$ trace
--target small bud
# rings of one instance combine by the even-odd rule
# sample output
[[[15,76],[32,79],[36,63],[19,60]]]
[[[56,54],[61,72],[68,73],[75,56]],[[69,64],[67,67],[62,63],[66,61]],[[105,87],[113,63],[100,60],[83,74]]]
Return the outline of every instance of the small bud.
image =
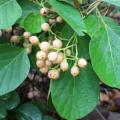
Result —
[[[33,36],[29,37],[29,40],[32,45],[37,45],[39,42],[39,38],[36,36]]]
[[[13,43],[17,43],[16,44],[20,42],[19,37],[19,36],[14,35],[10,37],[12,38],[9,40]]]
[[[37,67],[42,68],[45,66],[45,62],[41,60],[37,60],[36,63]]]
[[[48,60],[52,62],[56,60],[58,55],[58,53],[56,52],[52,52],[48,53]]]
[[[58,16],[56,19],[57,24],[58,23],[62,23],[63,21],[62,17]]]
[[[51,67],[52,66],[52,62],[47,59],[45,62],[45,64],[47,67]]]
[[[48,52],[50,48],[50,46],[49,42],[43,41],[45,42],[41,42],[39,45],[40,49],[43,51]]]
[[[49,24],[54,24],[56,22],[55,19],[49,19]]]
[[[46,52],[42,51],[38,51],[36,55],[36,58],[39,60],[44,60],[48,57],[47,56]]]
[[[12,31],[12,27],[8,27],[10,28],[6,28],[5,31],[9,33],[13,32]]]
[[[66,49],[66,54],[67,56],[71,56],[71,50],[70,49]]]
[[[73,66],[71,69],[71,72],[72,76],[76,77],[77,76],[78,76],[80,72],[78,67],[77,66]]]
[[[41,25],[41,29],[46,32],[48,32],[50,28],[49,24],[48,23],[44,23]]]
[[[67,61],[63,61],[60,65],[60,69],[63,71],[67,71],[69,67],[68,62]]]
[[[59,52],[57,58],[53,63],[54,64],[60,64],[64,59],[64,54],[61,52]]]
[[[23,36],[25,39],[29,39],[29,38],[31,35],[31,33],[29,32],[25,32],[24,31]]]
[[[46,74],[48,71],[48,67],[46,66],[42,68],[40,68],[40,72],[44,74]]]
[[[48,77],[51,79],[55,80],[59,78],[60,75],[58,74],[60,74],[58,70],[50,70],[48,73]]]
[[[84,68],[87,64],[87,62],[84,58],[80,58],[78,61],[78,65],[80,68]]]
[[[57,49],[62,48],[63,45],[61,40],[57,39],[56,38],[53,42],[53,47],[57,48],[59,48]]]
[[[44,7],[40,9],[40,14],[43,16],[47,16],[48,14],[48,8]]]

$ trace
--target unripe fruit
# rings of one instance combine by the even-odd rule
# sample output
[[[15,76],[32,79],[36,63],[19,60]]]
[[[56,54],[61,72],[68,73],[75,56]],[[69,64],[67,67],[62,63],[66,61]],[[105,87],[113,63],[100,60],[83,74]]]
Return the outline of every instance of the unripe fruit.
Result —
[[[32,48],[25,48],[25,49],[27,53],[27,54],[31,54],[32,52]]]
[[[29,32],[24,32],[23,35],[25,39],[28,39],[31,35],[31,33]]]
[[[78,65],[80,68],[84,68],[87,64],[87,62],[84,58],[80,58],[78,61]]]
[[[72,76],[76,77],[77,76],[78,76],[80,72],[78,67],[77,66],[73,66],[71,69],[71,72]]]
[[[52,62],[56,60],[58,55],[58,53],[56,52],[52,52],[48,53],[48,60]]]
[[[49,19],[49,24],[53,24],[57,21],[55,19]]]
[[[59,48],[57,49],[62,48],[63,45],[61,40],[57,39],[56,38],[53,42],[53,47],[57,48]]]
[[[58,23],[62,23],[63,21],[63,20],[59,15],[56,19],[57,24]]]
[[[10,28],[6,28],[5,31],[9,33],[12,32],[12,27],[8,27]]]
[[[48,8],[43,7],[43,8],[40,9],[40,14],[43,16],[47,16],[48,14]]]
[[[34,95],[32,91],[30,91],[27,96],[28,96],[29,99],[31,99],[35,96]]]
[[[27,48],[32,48],[32,45],[28,42],[25,41],[23,44],[24,47]]]
[[[46,74],[48,71],[48,67],[46,66],[42,68],[40,68],[40,72],[44,74]]]
[[[64,59],[64,54],[61,52],[59,52],[57,58],[53,63],[54,64],[60,64]]]
[[[37,45],[39,42],[39,40],[37,36],[33,36],[29,37],[29,40],[32,45]]]
[[[63,71],[67,71],[69,67],[68,63],[66,62],[68,61],[63,61],[60,65],[60,69]]]
[[[52,66],[52,62],[47,59],[45,62],[45,64],[47,67],[51,67]]]
[[[43,68],[45,66],[45,62],[41,60],[37,60],[36,63],[37,67],[39,68]]]
[[[48,57],[47,56],[46,52],[42,51],[38,51],[40,52],[37,52],[36,57],[38,60],[44,60]]]
[[[11,37],[10,41],[14,43],[19,43],[20,41],[19,42],[19,37],[15,35],[11,36]]]
[[[69,56],[71,55],[71,50],[70,49],[66,49],[66,55]]]
[[[0,29],[0,38],[2,35],[2,31]]]
[[[55,80],[59,78],[60,74],[58,70],[50,70],[48,73],[48,77],[51,79]]]
[[[39,46],[42,51],[44,51],[48,52],[50,48],[50,46],[49,42],[43,41],[45,42],[41,42]]]
[[[33,93],[33,94],[35,97],[39,97],[39,95],[40,95],[38,90],[34,90]]]
[[[48,32],[50,28],[49,24],[48,23],[44,23],[41,25],[41,29],[46,32]]]

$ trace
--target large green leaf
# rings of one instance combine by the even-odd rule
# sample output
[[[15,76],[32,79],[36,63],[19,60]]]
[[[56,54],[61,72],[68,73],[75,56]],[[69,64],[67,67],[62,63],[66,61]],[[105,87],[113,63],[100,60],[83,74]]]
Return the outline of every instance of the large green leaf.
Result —
[[[94,109],[99,99],[99,86],[98,79],[94,73],[90,65],[88,65],[85,69],[81,69],[80,75],[78,77],[74,78],[72,76],[69,71],[61,74],[61,77],[56,81],[51,81],[51,87],[50,87],[52,99],[54,105],[57,111],[62,117],[66,119],[73,120],[80,118],[81,118],[86,115]]]
[[[86,25],[88,29],[88,32],[92,39],[90,43],[90,54],[92,62],[93,67],[97,74],[103,82],[110,86],[120,88],[120,52],[120,28],[113,20],[106,18],[102,19],[105,21],[103,23],[99,18],[94,16],[91,16],[86,19]]]
[[[35,33],[41,32],[41,24],[44,23],[44,20],[42,16],[39,15],[41,14],[31,13],[24,19],[23,24],[23,28],[24,26],[25,30],[30,32],[34,34]]]
[[[50,5],[54,8],[59,15],[62,16],[65,21],[71,26],[76,33],[81,36],[82,35],[83,36],[84,35],[83,31],[85,31],[85,26],[83,21],[81,17],[79,12],[73,7],[68,4],[66,4],[62,2],[60,2],[56,0],[49,0]]]
[[[102,0],[104,1],[111,4],[115,5],[120,7],[120,0]]]
[[[21,7],[23,12],[22,13],[22,17],[24,17],[31,13],[31,12],[35,13],[39,13],[39,9],[40,9],[38,5],[33,2],[29,0],[17,0]]]
[[[0,96],[5,94],[15,89],[24,81],[28,74],[30,67],[29,60],[27,56],[27,54],[25,50],[21,48],[14,47],[8,44],[1,44],[0,47]]]
[[[22,13],[22,11],[19,5],[16,1],[17,0],[0,0],[0,29],[3,29],[9,27],[15,23],[17,19],[21,17]]]
[[[21,105],[17,112],[18,114],[17,115],[17,119],[20,120],[42,120],[42,116],[41,113],[38,108],[34,105],[30,103],[25,103],[27,104],[23,104],[22,107]]]

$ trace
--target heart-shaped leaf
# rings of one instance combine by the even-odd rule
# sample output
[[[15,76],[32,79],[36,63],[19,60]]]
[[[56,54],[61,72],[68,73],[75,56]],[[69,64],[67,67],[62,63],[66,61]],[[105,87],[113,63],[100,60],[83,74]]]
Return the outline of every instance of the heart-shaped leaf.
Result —
[[[51,87],[50,87],[52,99],[54,105],[57,111],[62,117],[66,119],[73,120],[81,118],[86,115],[94,109],[96,105],[99,100],[99,88],[98,79],[94,73],[90,65],[88,65],[85,69],[81,69],[79,77],[73,78],[71,74],[70,76],[70,71],[63,73],[62,72],[60,79],[56,81],[51,81]]]
[[[30,67],[29,59],[28,59],[26,51],[24,49],[15,47],[8,44],[1,44],[0,47],[0,96],[5,94],[9,92],[14,90],[15,89],[24,81],[28,74]]]

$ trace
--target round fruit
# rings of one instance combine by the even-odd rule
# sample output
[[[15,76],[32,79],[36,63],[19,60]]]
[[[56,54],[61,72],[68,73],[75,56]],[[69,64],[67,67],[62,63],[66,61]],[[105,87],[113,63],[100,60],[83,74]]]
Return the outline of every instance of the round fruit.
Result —
[[[44,74],[46,74],[48,71],[48,67],[46,66],[42,68],[40,68],[40,72]]]
[[[69,56],[71,55],[71,50],[70,49],[66,49],[66,55]]]
[[[10,40],[11,42],[15,43],[19,43],[20,41],[19,42],[19,37],[15,35],[13,35]]]
[[[43,16],[47,16],[48,14],[48,8],[44,7],[40,9],[40,14]]]
[[[38,51],[36,55],[36,58],[39,60],[44,60],[48,57],[47,56],[46,52],[42,51]]]
[[[27,96],[28,96],[29,99],[32,99],[34,96],[32,91],[30,91]]]
[[[72,76],[76,77],[77,76],[78,76],[80,72],[78,67],[77,66],[73,66],[71,69],[71,72]]]
[[[63,20],[59,15],[56,19],[57,24],[58,23],[62,23]]]
[[[45,62],[45,64],[47,67],[51,67],[52,66],[52,62],[47,59]]]
[[[60,64],[64,59],[64,54],[61,52],[59,52],[57,57],[56,61],[53,62],[53,64]]]
[[[27,54],[31,54],[32,52],[32,48],[25,48],[25,49],[27,53]]]
[[[60,64],[60,69],[63,71],[67,71],[69,67],[68,62],[64,61]]]
[[[58,79],[60,75],[58,74],[60,74],[58,70],[54,69],[56,70],[51,70],[48,72],[48,76],[49,78],[54,80]]]
[[[39,46],[42,51],[44,51],[48,52],[50,48],[50,46],[49,42],[43,41],[45,42],[41,42]]]
[[[50,28],[49,24],[48,23],[44,23],[41,25],[41,29],[46,32],[48,32]]]
[[[37,67],[41,68],[45,66],[45,62],[42,60],[37,60],[36,63]]]
[[[0,38],[2,35],[2,31],[0,29]]]
[[[57,39],[56,38],[53,42],[53,47],[57,48],[59,48],[57,49],[62,48],[63,45],[61,40]]]
[[[33,36],[29,37],[29,40],[32,45],[37,45],[39,42],[39,40],[37,36]]]
[[[51,52],[49,53],[48,54],[48,60],[52,62],[56,61],[58,54],[57,52]]]
[[[8,27],[10,28],[6,28],[5,31],[9,33],[12,32],[12,27]]]
[[[54,24],[56,22],[55,19],[49,19],[49,24]]]
[[[31,33],[29,32],[24,32],[23,35],[25,39],[28,39],[31,35]]]
[[[87,63],[86,59],[82,58],[81,57],[78,61],[78,65],[80,68],[84,68],[87,64]]]

